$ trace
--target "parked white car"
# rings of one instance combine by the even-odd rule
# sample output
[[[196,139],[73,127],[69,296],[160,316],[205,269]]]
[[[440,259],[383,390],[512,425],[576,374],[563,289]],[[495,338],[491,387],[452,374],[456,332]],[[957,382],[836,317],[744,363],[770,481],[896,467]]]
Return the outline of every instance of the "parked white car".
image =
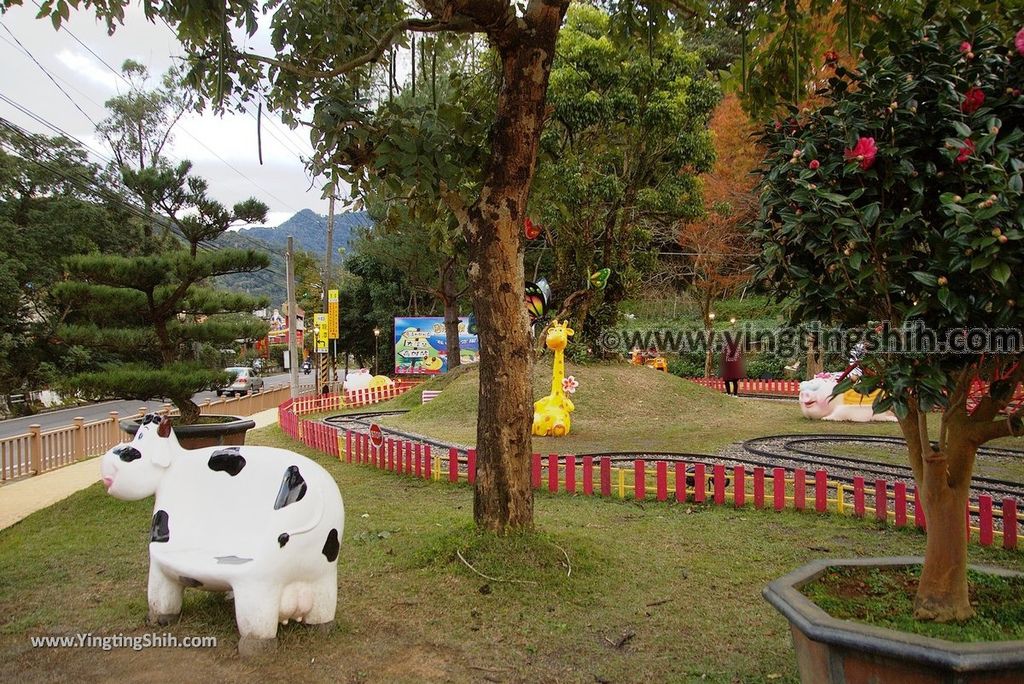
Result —
[[[247,367],[230,367],[223,370],[233,376],[233,380],[227,386],[216,389],[216,394],[218,397],[226,395],[232,397],[238,395],[244,396],[251,392],[255,393],[261,391],[264,386],[264,380],[257,375],[253,370]]]

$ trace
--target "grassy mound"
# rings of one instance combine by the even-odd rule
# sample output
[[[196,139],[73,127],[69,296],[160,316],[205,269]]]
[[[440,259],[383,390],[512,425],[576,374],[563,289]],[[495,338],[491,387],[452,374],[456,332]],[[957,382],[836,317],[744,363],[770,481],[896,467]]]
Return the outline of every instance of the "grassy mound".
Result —
[[[849,434],[877,434],[899,436],[899,428],[892,423],[847,424],[804,420],[796,402],[736,398],[654,369],[623,364],[566,365],[566,374],[575,376],[581,385],[572,398],[575,405],[570,435],[565,438],[533,438],[534,448],[537,452],[582,453],[627,450],[680,451],[712,453],[732,442],[756,436],[785,433],[838,432]],[[408,414],[383,421],[396,428],[464,444],[475,444],[479,376],[475,367],[468,367],[430,403],[420,406],[416,397]],[[538,398],[550,392],[550,356],[533,369],[534,398]],[[397,400],[380,406],[397,406]]]

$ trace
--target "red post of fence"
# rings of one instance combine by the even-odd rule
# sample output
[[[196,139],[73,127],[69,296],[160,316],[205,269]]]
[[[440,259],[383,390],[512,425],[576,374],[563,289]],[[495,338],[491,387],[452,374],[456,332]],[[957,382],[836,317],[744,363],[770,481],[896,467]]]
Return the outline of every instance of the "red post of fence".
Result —
[[[1017,516],[1017,503],[1015,499],[1007,497],[1003,499],[1003,547],[1006,549],[1015,549],[1017,546],[1017,529],[1018,525]]]
[[[346,460],[348,463],[352,462],[353,449],[352,444],[352,430],[346,430]]]
[[[368,434],[364,433],[362,436],[363,444],[363,448],[362,450],[364,463],[369,463],[372,455],[370,442]]]
[[[448,463],[449,471],[449,480],[454,483],[458,481],[458,452],[456,448],[453,447],[449,449]]]
[[[785,472],[783,468],[773,468],[773,506],[775,511],[782,511],[785,506]]]
[[[724,504],[725,498],[725,468],[724,464],[714,464],[713,471],[714,503],[718,505]]]
[[[405,467],[404,474],[408,475],[412,475],[414,466],[413,461],[415,452],[413,443],[407,441]]]
[[[806,494],[805,471],[802,469],[796,469],[794,472],[794,508],[799,511],[804,511],[806,504]]]
[[[600,461],[600,492],[601,496],[611,496],[611,475],[610,471],[611,467],[611,462],[609,457],[602,457]]]
[[[593,459],[590,455],[583,458],[583,467],[582,471],[583,483],[583,494],[589,496],[593,494]]]
[[[856,476],[854,479],[854,516],[860,518],[864,518],[865,514],[865,482],[863,476]]]
[[[896,527],[902,527],[907,525],[907,501],[906,484],[902,482],[896,482],[894,485],[894,501],[895,521]]]
[[[745,505],[745,468],[741,464],[734,467],[733,488],[734,506],[739,509]]]
[[[415,474],[417,478],[421,478],[423,470],[422,457],[422,443],[416,442],[414,450]]]
[[[993,504],[991,495],[981,495],[978,500],[979,514],[979,526],[980,530],[979,537],[980,544],[983,546],[991,546],[993,542]]]
[[[355,464],[361,464],[362,460],[362,434],[358,432],[355,436]]]
[[[925,516],[923,507],[921,505],[919,492],[917,487],[915,485],[913,492],[914,524],[917,528],[922,529],[926,528]]]
[[[550,493],[557,493],[559,486],[559,475],[558,454],[549,454],[548,459],[548,488]]]
[[[697,503],[702,503],[705,501],[706,491],[705,468],[705,464],[701,463],[696,463],[694,466],[694,501]]]
[[[755,467],[754,472],[754,502],[755,508],[760,509],[764,508],[765,502],[765,471],[763,467]]]
[[[875,483],[875,516],[878,521],[887,522],[888,518],[888,505],[887,484],[885,480],[878,479]]]
[[[541,485],[541,476],[542,468],[541,455],[538,453],[533,453],[531,461],[531,478],[533,489],[539,489]]]
[[[476,449],[469,449],[467,454],[468,462],[468,482],[471,484],[475,484],[476,478]]]
[[[568,493],[573,494],[576,492],[576,472],[575,470],[576,466],[575,457],[571,455],[567,455],[565,458],[565,488]]]
[[[686,463],[678,460],[675,464],[675,493],[677,502],[682,503],[686,501],[686,492],[687,488],[686,483]]]
[[[636,500],[644,500],[646,496],[645,473],[645,462],[641,459],[634,460],[634,496]]]
[[[389,472],[394,470],[394,442],[393,438],[388,438],[385,443],[386,459],[386,468]]]
[[[826,471],[822,469],[818,469],[815,473],[815,508],[816,512],[821,513],[825,512],[827,508],[827,475]]]
[[[667,498],[667,463],[664,461],[658,461],[656,464],[656,492],[657,501],[664,502]]]

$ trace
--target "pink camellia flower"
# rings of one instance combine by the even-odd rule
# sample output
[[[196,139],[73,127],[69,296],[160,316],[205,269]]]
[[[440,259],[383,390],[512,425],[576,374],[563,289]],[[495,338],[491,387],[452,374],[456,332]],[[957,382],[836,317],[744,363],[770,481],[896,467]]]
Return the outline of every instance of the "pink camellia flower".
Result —
[[[968,53],[972,51],[972,46],[970,42],[965,41],[960,44],[960,53]]]
[[[816,170],[820,167],[820,163],[819,160],[815,159],[809,162],[809,168],[812,170]]]
[[[861,170],[868,170],[874,164],[877,154],[877,147],[874,138],[868,137],[859,137],[854,147],[844,151],[844,156],[847,161],[858,160]]]
[[[974,152],[975,150],[975,145],[972,140],[970,138],[963,140],[963,145],[956,159],[957,163],[962,164],[966,163]]]
[[[1024,56],[1024,27],[1015,35],[1015,46],[1017,51],[1020,55]]]
[[[563,391],[564,391],[570,394],[574,394],[579,385],[578,381],[576,380],[574,376],[568,376],[563,379],[562,385]]]
[[[970,88],[967,92],[961,105],[962,112],[969,114],[976,112],[985,102],[985,95],[983,90],[975,86]]]

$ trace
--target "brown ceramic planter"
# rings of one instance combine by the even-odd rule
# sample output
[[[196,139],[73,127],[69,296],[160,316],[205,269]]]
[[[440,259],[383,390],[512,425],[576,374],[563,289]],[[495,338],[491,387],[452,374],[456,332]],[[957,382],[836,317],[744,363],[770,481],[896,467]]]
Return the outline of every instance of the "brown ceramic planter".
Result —
[[[176,437],[183,448],[188,449],[195,449],[212,446],[231,445],[244,445],[246,432],[255,427],[255,422],[251,419],[235,416],[217,416],[224,418],[232,418],[230,422],[211,424],[183,425],[174,424],[173,429]],[[140,425],[140,418],[131,418],[120,421],[120,426],[122,430],[134,436]]]
[[[922,564],[923,557],[896,557],[814,561],[769,584],[763,591],[763,597],[789,620],[801,678],[804,684],[968,683],[1003,684],[1024,682],[1024,641],[960,643],[901,632],[831,617],[800,592],[801,587],[813,581],[831,567],[844,566],[878,567]],[[975,571],[1004,576],[1021,575],[1015,572],[986,566],[971,566]]]

